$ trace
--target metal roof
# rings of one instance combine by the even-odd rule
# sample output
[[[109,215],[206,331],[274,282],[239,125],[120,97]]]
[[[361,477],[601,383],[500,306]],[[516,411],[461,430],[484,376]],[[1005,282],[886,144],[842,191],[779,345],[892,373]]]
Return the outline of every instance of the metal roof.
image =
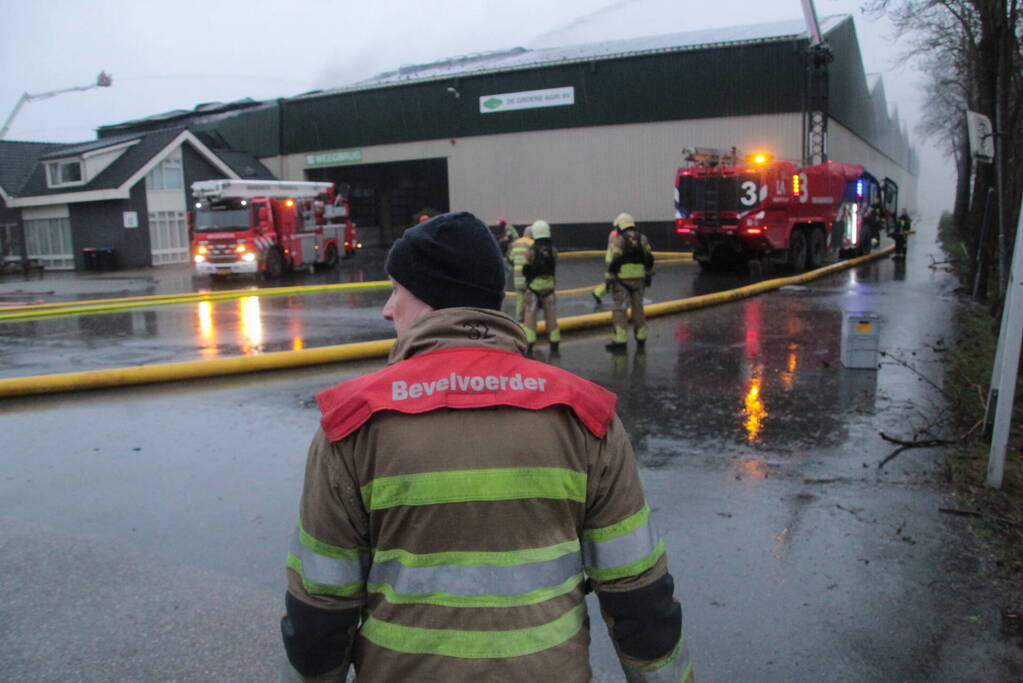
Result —
[[[81,155],[89,152],[111,147],[127,142],[140,139],[143,135],[142,133],[135,133],[126,135],[104,138],[83,143],[73,143],[64,145],[59,149],[48,152],[41,157],[43,159],[51,159]]]
[[[529,49],[518,47],[499,51],[469,54],[417,65],[404,66],[355,83],[347,87],[301,95],[288,99],[300,99],[356,90],[370,89],[409,82],[416,82],[473,75],[498,71],[540,67],[651,54],[800,39],[809,39],[804,20],[800,19],[751,25],[710,29],[549,48]],[[821,20],[822,32],[826,34],[847,19],[850,15],[834,15]]]

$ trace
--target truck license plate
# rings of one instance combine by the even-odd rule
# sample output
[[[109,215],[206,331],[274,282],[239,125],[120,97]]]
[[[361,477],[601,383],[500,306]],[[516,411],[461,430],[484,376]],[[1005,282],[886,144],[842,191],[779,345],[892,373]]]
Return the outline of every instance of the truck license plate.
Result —
[[[231,273],[231,269],[229,268],[217,268],[217,273],[221,275],[226,275]]]

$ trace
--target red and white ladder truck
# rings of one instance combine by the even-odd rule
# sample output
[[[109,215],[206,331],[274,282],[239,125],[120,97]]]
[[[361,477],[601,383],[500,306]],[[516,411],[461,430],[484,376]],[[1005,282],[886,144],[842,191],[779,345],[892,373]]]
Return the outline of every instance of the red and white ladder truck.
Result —
[[[675,187],[676,231],[689,245],[701,267],[758,261],[770,261],[789,265],[795,271],[818,268],[832,255],[842,258],[869,253],[897,212],[898,186],[889,178],[879,181],[859,165],[830,161],[805,167],[789,161],[777,161],[764,154],[741,156],[736,149],[686,148],[682,153],[689,166],[676,169]]]
[[[316,266],[335,267],[340,259],[352,256],[358,247],[347,198],[336,193],[333,183],[321,182],[219,179],[194,182],[191,188],[196,203],[188,214],[191,245],[196,274],[214,277],[236,274],[260,274],[274,280],[289,270],[305,267],[312,269]]]

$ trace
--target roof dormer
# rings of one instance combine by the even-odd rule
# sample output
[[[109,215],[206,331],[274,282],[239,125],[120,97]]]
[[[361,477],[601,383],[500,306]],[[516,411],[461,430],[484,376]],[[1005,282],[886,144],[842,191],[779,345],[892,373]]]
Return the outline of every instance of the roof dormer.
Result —
[[[69,158],[46,162],[46,179],[48,188],[57,188],[82,185],[86,183],[87,179],[84,167],[84,161],[79,158]]]
[[[64,156],[53,155],[45,161],[47,187],[51,189],[60,189],[88,184],[127,150],[140,141],[135,139],[129,141],[99,146],[96,142],[80,146],[64,152],[78,152],[77,154]]]

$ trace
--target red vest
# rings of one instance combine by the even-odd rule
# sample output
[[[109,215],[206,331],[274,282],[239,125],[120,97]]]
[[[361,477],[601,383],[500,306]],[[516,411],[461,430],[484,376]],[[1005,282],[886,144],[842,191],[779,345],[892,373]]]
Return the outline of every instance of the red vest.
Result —
[[[570,408],[581,423],[598,438],[603,438],[614,414],[616,396],[612,392],[559,368],[525,358],[516,352],[468,347],[434,351],[417,355],[371,374],[344,382],[319,393],[316,397],[321,413],[322,428],[331,443],[343,439],[359,428],[377,411],[390,410],[410,414],[418,414],[443,408],[472,409],[504,405],[537,411],[555,405],[564,405]]]

